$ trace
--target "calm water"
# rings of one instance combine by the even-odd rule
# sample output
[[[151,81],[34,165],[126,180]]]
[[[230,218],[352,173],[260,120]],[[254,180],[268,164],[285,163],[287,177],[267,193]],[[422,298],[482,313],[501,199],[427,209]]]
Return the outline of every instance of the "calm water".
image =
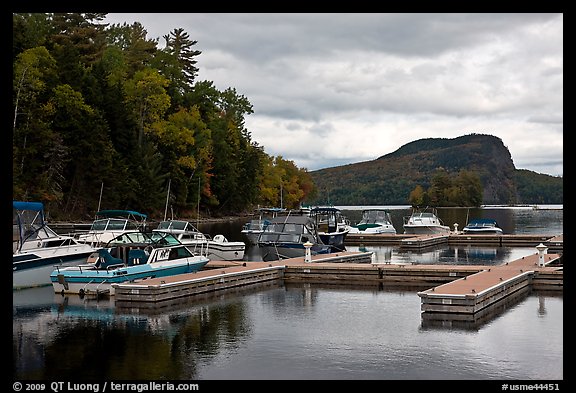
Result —
[[[240,380],[244,379],[333,380],[563,380],[563,294],[549,292],[543,293],[531,292],[507,305],[505,309],[483,320],[463,323],[452,321],[435,322],[422,319],[417,291],[379,285],[361,287],[297,284],[286,284],[277,282],[193,299],[182,299],[170,304],[137,308],[107,300],[89,300],[54,294],[51,287],[13,292],[13,374],[16,379],[89,380]],[[372,247],[378,262],[498,264],[536,251],[529,248],[474,248],[462,246],[436,249],[422,253],[402,253],[394,247]],[[492,209],[489,216],[501,215],[496,218],[507,233],[562,234],[563,210]],[[242,240],[239,232],[242,222],[231,221],[227,223],[201,225],[199,229],[210,234],[223,233],[231,240]],[[444,212],[448,218],[465,216],[467,209],[454,209]],[[257,259],[257,247],[248,247],[246,260]],[[352,221],[357,210],[349,210],[347,214]],[[402,218],[402,209],[396,209],[395,215]]]

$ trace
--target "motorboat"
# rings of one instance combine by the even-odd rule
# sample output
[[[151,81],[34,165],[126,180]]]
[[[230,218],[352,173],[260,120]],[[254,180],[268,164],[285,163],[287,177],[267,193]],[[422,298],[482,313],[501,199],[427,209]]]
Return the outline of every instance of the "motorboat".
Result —
[[[362,213],[362,217],[358,224],[351,226],[349,233],[354,234],[397,234],[396,230],[392,223],[391,217],[389,211],[384,209],[372,208],[374,209],[364,209]]]
[[[123,233],[137,230],[144,231],[146,227],[146,223],[147,215],[136,211],[128,210],[101,210],[96,213],[96,218],[87,232],[79,233],[75,236],[79,242],[89,244],[95,247],[100,247],[108,243],[109,241]]]
[[[183,244],[171,233],[133,231],[124,233],[113,239],[103,248],[97,251],[99,256],[95,263],[87,263],[69,267],[56,267],[49,276],[55,292],[63,294],[70,293],[86,296],[114,295],[114,284],[138,281],[150,278],[163,277],[194,272],[201,270],[209,260],[206,255],[195,253],[188,246]]]
[[[86,257],[98,249],[83,243],[79,243],[73,236],[58,234],[48,226],[45,219],[44,206],[42,202],[33,202],[13,201],[13,289],[18,289],[50,285],[50,272],[54,269],[54,265],[67,266],[82,263]]]
[[[318,235],[322,243],[332,246],[333,251],[338,251],[345,250],[345,239],[350,230],[349,220],[342,214],[341,210],[335,207],[327,207],[319,206],[311,209],[309,215],[314,220],[317,229]]]
[[[450,228],[444,224],[438,216],[436,209],[432,208],[427,208],[422,210],[418,209],[414,209],[411,215],[407,217],[404,217],[404,223],[403,225],[405,234],[450,234]]]
[[[196,247],[205,247],[207,256],[211,260],[221,260],[225,261],[242,260],[245,252],[246,244],[241,241],[229,241],[223,234],[217,234],[212,238],[208,235],[201,232],[190,222],[185,220],[165,220],[160,222],[157,228],[153,229],[153,232],[158,232],[171,233],[183,244]]]
[[[314,220],[310,217],[306,215],[288,215],[286,216],[279,216],[270,220],[270,223],[259,236],[258,243],[264,261],[277,260],[296,257],[304,257],[306,254],[306,245],[310,247],[310,255],[331,253],[332,247],[329,245],[323,244],[318,235],[317,229]]]
[[[466,226],[462,230],[464,234],[486,234],[499,235],[503,234],[503,230],[499,227],[497,221],[494,219],[486,218],[481,219],[476,219],[470,220]]]
[[[260,234],[269,224],[271,219],[277,217],[281,213],[285,212],[286,210],[282,208],[269,207],[267,208],[257,208],[258,217],[247,222],[243,226],[241,231],[248,239],[250,243],[254,245],[258,243],[258,238]]]

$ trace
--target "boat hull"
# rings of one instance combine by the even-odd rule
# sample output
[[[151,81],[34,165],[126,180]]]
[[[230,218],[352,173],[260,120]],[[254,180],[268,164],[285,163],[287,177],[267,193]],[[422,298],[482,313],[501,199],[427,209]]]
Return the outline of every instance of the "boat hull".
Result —
[[[114,295],[114,284],[122,283],[151,278],[164,277],[194,272],[201,270],[209,260],[204,257],[195,257],[186,262],[172,262],[172,261],[121,268],[108,270],[102,269],[94,269],[93,265],[82,265],[64,269],[57,269],[52,272],[50,279],[55,293],[87,295],[92,294],[103,294]]]
[[[259,243],[259,247],[261,251],[263,261],[269,261],[278,260],[291,258],[304,257],[306,252],[303,244],[282,243],[272,244],[265,244]],[[311,255],[323,254],[327,254],[331,252],[331,246],[327,245],[322,245],[316,244],[311,247]]]
[[[444,234],[448,235],[450,232],[450,228],[446,226],[412,226],[404,225],[404,233],[407,234],[425,235],[426,234]]]
[[[87,256],[91,254],[95,250],[90,248],[85,251],[58,255],[54,255],[54,251],[51,251],[52,256],[47,256],[43,253],[29,252],[13,255],[13,289],[22,289],[34,287],[47,286],[51,285],[50,274],[57,267],[61,268],[73,266],[84,263]]]
[[[475,235],[473,234],[482,235],[502,235],[503,231],[500,229],[472,229],[464,228],[463,231],[464,234],[468,234]]]
[[[396,234],[396,229],[392,226],[377,226],[375,227],[368,227],[364,228],[352,227],[349,232],[349,233],[354,234],[362,234],[366,235],[371,234]]]
[[[211,260],[227,261],[240,260],[244,258],[246,244],[243,242],[224,242],[214,241],[200,240],[198,241],[184,241],[183,244],[190,247],[193,252],[197,254],[199,253],[204,254]]]
[[[323,244],[331,246],[331,251],[341,251],[345,250],[345,238],[349,231],[344,232],[322,233],[318,234]]]
[[[245,248],[245,244],[239,245],[232,245],[213,243],[208,244],[208,253],[207,257],[211,260],[226,260],[230,261],[235,260],[241,260],[244,258]]]

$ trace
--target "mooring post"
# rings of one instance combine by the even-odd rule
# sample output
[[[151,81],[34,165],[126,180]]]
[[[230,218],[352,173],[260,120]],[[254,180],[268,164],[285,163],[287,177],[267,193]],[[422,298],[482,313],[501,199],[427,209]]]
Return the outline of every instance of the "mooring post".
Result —
[[[544,255],[545,254],[548,247],[541,243],[535,248],[538,250],[539,257],[538,261],[538,265],[539,267],[543,267],[545,266]]]
[[[305,261],[306,263],[310,263],[311,261],[311,248],[313,245],[312,243],[308,241],[309,242],[304,243],[305,251]]]

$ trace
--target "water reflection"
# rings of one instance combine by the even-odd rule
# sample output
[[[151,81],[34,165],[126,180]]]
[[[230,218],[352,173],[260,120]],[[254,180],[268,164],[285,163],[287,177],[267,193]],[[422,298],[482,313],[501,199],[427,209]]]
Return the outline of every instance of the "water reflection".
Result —
[[[114,308],[114,301],[82,299],[78,295],[54,296],[52,288],[42,288],[45,298],[55,300],[43,307],[25,305],[27,301],[16,303],[13,310],[14,317],[13,328],[14,375],[18,379],[73,379],[81,377],[87,379],[147,379],[156,380],[197,379],[197,363],[200,358],[204,363],[223,351],[231,349],[252,333],[242,298],[245,293],[232,293],[184,302],[176,306],[164,308],[162,312],[123,305]],[[22,299],[27,294],[20,293]]]
[[[56,296],[43,288],[44,301],[34,305],[21,293],[15,295],[13,333],[14,375],[15,379],[135,380],[265,379],[562,379],[562,363],[562,297],[543,295],[545,299],[528,297],[509,304],[497,315],[491,315],[480,321],[453,321],[449,325],[421,319],[420,301],[415,291],[380,286],[321,285],[301,283],[282,284],[239,289],[234,293],[229,292],[157,307],[139,307],[127,304],[112,309],[107,302],[84,301],[75,296]],[[527,360],[536,356],[547,359],[544,367]],[[509,337],[500,342],[502,334]]]

